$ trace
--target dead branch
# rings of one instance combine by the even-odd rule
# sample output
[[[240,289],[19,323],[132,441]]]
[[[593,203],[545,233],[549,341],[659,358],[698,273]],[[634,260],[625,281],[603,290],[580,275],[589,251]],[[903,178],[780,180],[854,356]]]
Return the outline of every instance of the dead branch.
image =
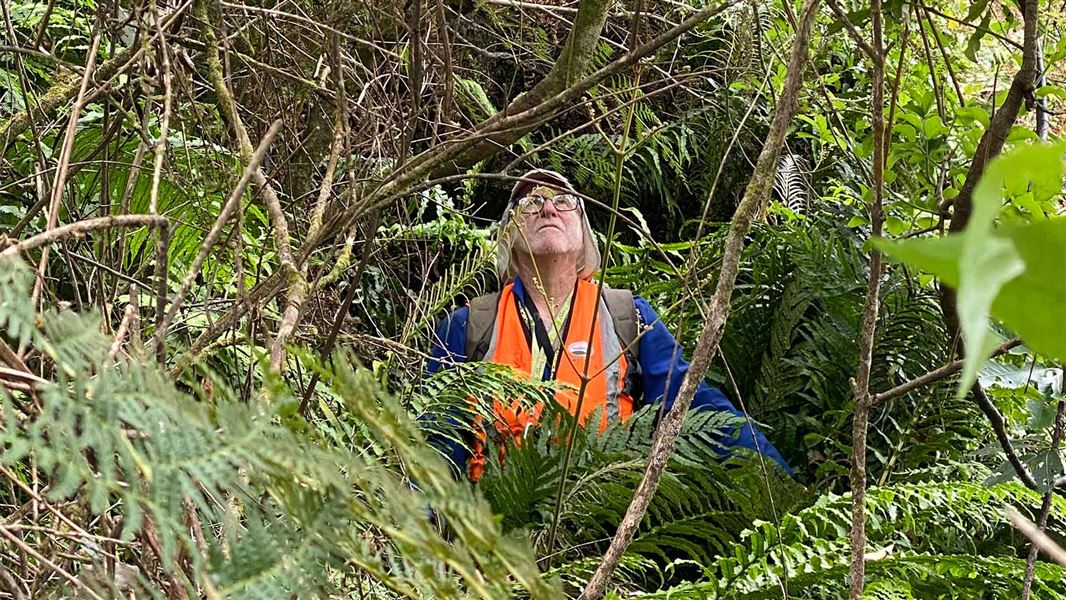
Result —
[[[50,230],[55,228],[58,222],[59,209],[62,202],[78,121],[86,101],[86,92],[94,70],[102,34],[98,21],[89,53],[85,70],[81,79],[76,98],[66,129],[50,198],[45,229]],[[40,296],[48,263],[49,254],[47,245],[43,250],[36,269],[36,277],[33,288],[32,301],[35,307]]]
[[[43,555],[27,544],[18,536],[11,532],[5,526],[0,526],[0,535],[17,547],[23,552],[31,556],[45,566],[71,583],[89,597],[98,600],[103,600],[103,598],[76,577]]]
[[[55,83],[41,96],[34,102],[29,102],[25,109],[14,114],[4,123],[0,124],[0,155],[4,154],[17,137],[27,131],[35,120],[47,118],[53,113],[76,97],[81,87],[81,77],[71,76]],[[118,50],[111,58],[100,65],[93,79],[97,89],[103,85],[110,85],[112,80],[129,68],[143,51],[145,46],[134,45]],[[180,6],[166,15],[161,28],[161,32],[167,31],[190,4],[192,0],[188,0]],[[91,97],[95,95],[90,93],[86,97]]]
[[[0,380],[5,385],[12,383],[17,383],[26,385],[32,387],[49,383],[49,382],[29,372],[5,367],[0,367]]]
[[[266,153],[282,126],[282,120],[276,120],[268,130],[260,142],[249,163],[245,167],[241,177],[223,205],[215,222],[205,238],[197,255],[189,267],[185,278],[163,320],[161,327],[165,329],[172,321],[198,276],[207,256],[218,240],[223,230],[244,194],[248,183],[253,177],[253,173],[258,170]]]
[[[356,293],[361,287],[362,276],[374,247],[374,235],[377,229],[381,213],[375,213],[371,218],[366,228],[366,236],[361,257],[353,275],[350,285],[335,314],[332,327],[323,346],[320,351],[320,359],[325,362],[330,356]],[[316,371],[312,375],[299,405],[299,412],[306,417],[308,405],[320,378],[320,374]]]
[[[252,171],[252,176],[267,209],[274,232],[275,244],[282,271],[287,279],[285,306],[281,322],[271,348],[271,366],[275,371],[279,370],[284,359],[284,345],[295,328],[308,286],[304,275],[293,259],[288,223],[277,194],[260,166]],[[204,4],[199,4],[198,11],[204,25],[204,30],[209,78],[222,106],[222,112],[234,131],[238,141],[242,163],[246,166],[250,164],[254,154],[254,150],[232,94],[224,78],[218,40]]]
[[[73,76],[64,79],[54,85],[34,103],[28,103],[26,109],[15,114],[0,126],[0,155],[4,154],[17,137],[26,131],[34,120],[47,118],[50,114],[76,97],[81,89],[82,77]],[[118,73],[134,56],[139,51],[137,47],[131,46],[120,51],[109,60],[101,64],[96,73],[97,79],[106,79]]]
[[[734,216],[725,242],[719,278],[713,295],[706,308],[707,319],[699,337],[690,367],[683,380],[672,410],[659,422],[644,475],[602,561],[581,595],[582,599],[593,600],[601,597],[613,572],[636,532],[655,493],[660,477],[665,469],[681,427],[698,385],[718,348],[730,308],[730,301],[738,272],[746,235],[755,216],[769,200],[775,171],[788,127],[797,106],[799,90],[802,84],[813,22],[817,13],[818,0],[807,0],[797,30],[788,66],[787,75],[765,145],[761,152],[752,177]]]
[[[305,254],[320,243],[322,239],[346,230],[354,220],[367,211],[381,208],[403,195],[417,182],[428,177],[441,177],[459,172],[474,163],[469,161],[484,160],[573,104],[580,96],[605,79],[629,68],[700,24],[734,5],[739,0],[725,0],[720,3],[702,9],[669,30],[581,79],[569,84],[556,94],[531,105],[526,99],[531,93],[524,94],[505,110],[484,121],[466,138],[447,144],[442,144],[417,156],[392,173],[387,181],[367,194],[362,201],[344,213],[336,215],[331,225],[323,228],[317,239],[309,238],[300,254]],[[575,69],[566,69],[567,77],[576,77],[581,74]],[[575,19],[575,26],[583,20]]]
[[[874,61],[878,60],[877,53],[871,45],[866,41],[836,0],[827,0],[827,3],[835,15],[842,23],[849,36],[870,60]]]
[[[168,223],[166,216],[156,215],[133,214],[135,215],[119,215],[93,218],[64,225],[44,232],[10,246],[0,252],[0,257],[12,257],[26,251],[70,237],[82,236],[93,231],[115,227],[138,227],[143,226],[160,227]]]
[[[131,324],[137,319],[138,313],[136,305],[132,302],[127,305],[122,319],[113,337],[112,343],[109,348],[108,354],[108,358],[113,359],[121,348]]]
[[[332,194],[336,168],[342,152],[347,143],[348,122],[347,101],[344,79],[344,68],[337,67],[337,90],[334,114],[334,129],[329,157],[317,200],[312,211],[307,237],[315,237],[322,225],[324,215]],[[331,42],[336,60],[339,64],[339,57],[336,50],[337,42],[335,35]]]

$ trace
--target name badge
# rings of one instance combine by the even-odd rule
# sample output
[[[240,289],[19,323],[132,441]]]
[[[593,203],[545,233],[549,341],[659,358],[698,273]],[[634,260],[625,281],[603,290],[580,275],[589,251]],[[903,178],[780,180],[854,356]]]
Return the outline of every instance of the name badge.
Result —
[[[572,343],[567,347],[567,351],[574,356],[582,357],[591,354],[591,350],[587,342],[581,341]]]

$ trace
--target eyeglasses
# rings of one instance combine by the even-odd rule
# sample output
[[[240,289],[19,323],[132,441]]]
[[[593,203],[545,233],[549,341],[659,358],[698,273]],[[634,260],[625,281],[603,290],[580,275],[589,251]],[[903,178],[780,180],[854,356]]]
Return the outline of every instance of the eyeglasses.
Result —
[[[576,210],[580,205],[580,199],[572,194],[560,193],[550,187],[540,186],[535,188],[528,194],[517,201],[516,205],[519,211],[526,215],[538,214],[543,208],[545,203],[550,200],[557,211],[564,212]]]

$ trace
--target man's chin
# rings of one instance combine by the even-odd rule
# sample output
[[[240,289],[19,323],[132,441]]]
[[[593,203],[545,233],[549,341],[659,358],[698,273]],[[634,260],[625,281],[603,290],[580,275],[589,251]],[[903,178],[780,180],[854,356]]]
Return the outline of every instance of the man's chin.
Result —
[[[531,254],[535,257],[552,257],[552,258],[564,255],[577,253],[575,252],[577,251],[562,244],[552,243],[544,243],[535,245],[531,249]]]

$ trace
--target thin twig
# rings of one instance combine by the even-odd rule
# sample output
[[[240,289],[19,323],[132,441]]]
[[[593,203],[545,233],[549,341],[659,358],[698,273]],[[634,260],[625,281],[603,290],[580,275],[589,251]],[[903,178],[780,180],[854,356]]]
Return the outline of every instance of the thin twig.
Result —
[[[1027,487],[1035,491],[1039,491],[1039,487],[1028,468],[1022,461],[1013,447],[1007,428],[1006,421],[996,406],[988,397],[981,384],[977,382],[973,386],[971,390],[978,405],[988,420],[1009,464],[1013,467],[1021,482]]]
[[[1064,424],[1066,420],[1066,388],[1062,388],[1063,396],[1059,399],[1056,416],[1052,433],[1049,455],[1057,455],[1062,440]],[[1022,585],[1021,600],[1029,599],[1039,547],[1034,543],[1031,548],[1027,560],[1026,569]],[[1048,487],[1043,496],[1041,508],[1036,526],[1039,532],[1043,532],[1046,527],[1055,489],[1051,480],[1046,482]],[[1066,369],[1063,369],[1062,383],[1066,384]]]
[[[849,36],[852,40],[867,56],[872,61],[879,61],[876,50],[865,39],[850,20],[848,16],[839,5],[836,0],[827,0],[827,4],[842,23]]]
[[[313,209],[308,230],[307,237],[316,236],[321,226],[328,203],[331,198],[337,165],[342,151],[347,145],[348,118],[347,113],[347,101],[344,82],[344,69],[338,66],[336,70],[337,76],[337,98],[334,111],[334,127],[330,152],[325,173],[322,180],[318,197]],[[332,37],[331,46],[336,49],[336,36]]]
[[[4,367],[0,367],[0,378],[5,384],[14,380],[15,382],[35,386],[49,383],[48,381],[26,371]]]
[[[1006,511],[1007,517],[1017,530],[1030,540],[1034,546],[1044,553],[1061,566],[1066,567],[1066,551],[1053,540],[1035,524],[1012,507],[1008,507]]]
[[[126,308],[122,319],[117,329],[108,352],[108,358],[113,359],[121,348],[122,343],[125,339],[128,330],[131,324],[137,317],[137,309],[135,304],[129,303]]]
[[[0,535],[7,539],[22,551],[31,556],[54,572],[70,582],[80,589],[89,596],[97,600],[104,600],[103,598],[77,578],[61,567],[28,545],[18,536],[12,533],[5,526],[0,526]]]
[[[930,9],[924,6],[926,13],[926,19],[930,26],[932,32],[932,36],[940,52],[950,79],[956,92],[960,107],[965,104],[965,99],[946,50],[942,41],[929,15]]]
[[[87,63],[80,85],[75,103],[70,115],[59,159],[58,166],[47,213],[46,232],[57,227],[59,208],[62,202],[78,121],[85,103],[86,92],[94,70],[102,34],[102,29],[98,20],[92,44],[88,54]],[[31,297],[33,305],[36,307],[41,293],[48,261],[48,247],[42,253],[36,269],[36,276]]]
[[[905,394],[925,386],[942,380],[960,371],[965,363],[964,359],[958,359],[934,370],[917,377],[883,392],[878,393],[873,396],[872,405],[876,406],[883,402]],[[996,347],[990,355],[990,359],[999,356],[1022,344],[1020,338],[1015,338],[1002,343]]]
[[[349,288],[335,314],[334,321],[325,343],[320,351],[320,360],[325,361],[329,358],[355,295],[361,287],[362,276],[374,247],[375,237],[380,213],[376,213],[371,218],[366,229],[365,240],[361,257],[350,282]],[[299,405],[300,414],[306,417],[308,405],[320,378],[319,373],[314,372]]]
[[[45,116],[57,110],[79,94],[80,88],[78,78],[70,78],[54,83],[40,98],[40,102],[35,106],[28,106],[0,125],[0,155],[3,155],[16,138],[30,128],[34,115]],[[131,45],[115,54],[108,60],[100,65],[92,79],[97,84],[96,91],[84,97],[91,100],[102,88],[110,88],[113,80],[126,71],[140,55],[142,48],[135,45]],[[191,4],[193,0],[186,0],[182,5],[167,14],[163,29],[168,30]],[[8,3],[1,3],[5,8]],[[92,71],[87,66],[85,71]]]
[[[882,255],[876,248],[870,252],[869,276],[862,319],[859,347],[859,364],[856,375],[851,381],[855,400],[855,409],[852,426],[852,461],[850,473],[850,482],[852,494],[852,518],[849,538],[851,547],[850,582],[850,600],[859,600],[863,597],[866,555],[865,508],[866,484],[866,448],[869,414],[873,401],[869,390],[877,323],[880,312],[880,298]],[[872,76],[871,118],[873,139],[872,194],[869,209],[872,237],[880,237],[884,222],[883,202],[885,182],[886,129],[884,117],[884,74],[883,25],[881,0],[871,0],[872,39],[870,56]]]
[[[244,170],[241,177],[223,205],[215,222],[205,238],[197,255],[189,267],[185,278],[163,320],[162,325],[164,329],[171,323],[183,303],[208,255],[218,240],[224,228],[244,194],[248,184],[260,166],[271,144],[282,127],[281,119],[275,121],[265,134]]]

